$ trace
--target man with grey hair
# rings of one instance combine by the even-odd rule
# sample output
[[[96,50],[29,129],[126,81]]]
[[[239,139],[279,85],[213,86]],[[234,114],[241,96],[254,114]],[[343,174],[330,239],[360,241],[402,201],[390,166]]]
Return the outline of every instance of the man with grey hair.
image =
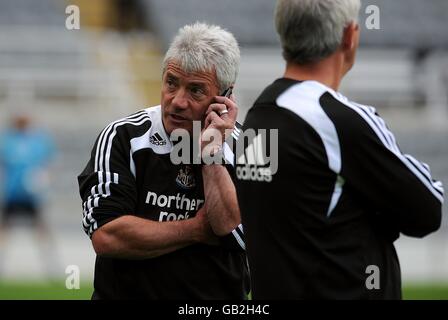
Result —
[[[360,8],[360,0],[278,0],[275,13],[275,25],[281,40],[286,66],[285,74],[265,89],[248,112],[240,139],[249,130],[256,131],[259,135],[245,147],[245,154],[236,156],[237,190],[246,239],[248,259],[251,272],[252,296],[256,299],[401,299],[400,266],[393,243],[401,233],[415,237],[422,237],[440,228],[443,188],[441,183],[432,179],[428,166],[401,152],[393,135],[373,108],[352,102],[337,91],[343,77],[353,66],[359,39],[358,13]],[[249,159],[260,159],[264,154],[264,150],[278,150],[278,169],[266,179],[238,173],[254,169],[269,174],[259,162],[251,163]],[[260,131],[267,130],[278,130],[278,147],[271,147],[276,141],[265,140],[264,144],[259,141]]]
[[[240,216],[233,179],[233,167],[229,164],[196,164],[193,160],[175,164],[171,155],[177,145],[173,134],[181,131],[191,136],[197,123],[202,128],[200,148],[206,148],[208,140],[202,137],[208,131],[213,130],[223,134],[221,139],[213,140],[216,154],[232,160],[233,155],[230,147],[226,147],[225,132],[234,128],[238,109],[232,96],[219,94],[232,88],[236,80],[240,57],[238,45],[233,35],[217,26],[197,23],[181,28],[171,44],[163,62],[161,105],[145,109],[108,125],[100,134],[93,148],[90,161],[78,178],[84,211],[83,228],[91,239],[97,256],[96,261],[93,299],[245,299],[248,289],[248,274]],[[192,154],[187,159],[195,159],[193,143],[183,152]]]

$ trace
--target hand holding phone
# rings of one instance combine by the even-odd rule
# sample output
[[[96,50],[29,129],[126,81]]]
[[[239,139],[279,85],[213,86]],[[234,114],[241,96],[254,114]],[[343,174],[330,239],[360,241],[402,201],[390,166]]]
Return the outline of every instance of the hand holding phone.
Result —
[[[213,112],[214,112],[220,117],[226,114],[232,113],[233,107],[234,106],[236,107],[235,103],[231,100],[229,104],[229,101],[233,91],[233,87],[230,87],[225,90],[218,96],[215,97],[215,102],[210,105],[205,114],[206,119],[212,111]],[[220,98],[223,97],[227,99]]]
[[[205,114],[204,128],[201,137],[201,149],[207,148],[215,150],[221,150],[223,144],[227,136],[230,135],[234,128],[238,110],[236,103],[231,98],[233,87],[230,87],[224,90],[220,96],[216,96],[213,102],[209,107]],[[214,136],[211,143],[210,137],[219,133],[219,138]],[[209,154],[215,154],[215,151],[214,151]]]
[[[230,98],[231,94],[232,94],[233,88],[231,87],[227,88],[220,96],[223,96],[227,98]],[[227,108],[221,111],[217,112],[220,117],[225,114],[228,114],[228,112]]]

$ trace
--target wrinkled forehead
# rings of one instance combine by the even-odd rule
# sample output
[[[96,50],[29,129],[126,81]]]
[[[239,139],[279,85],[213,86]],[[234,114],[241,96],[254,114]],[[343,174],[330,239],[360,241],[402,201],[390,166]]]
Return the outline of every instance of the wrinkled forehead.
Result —
[[[204,71],[200,70],[186,70],[178,63],[174,61],[169,61],[164,71],[164,77],[168,74],[173,75],[177,77],[185,79],[201,81],[209,83],[218,86],[218,83],[216,73],[214,69]]]

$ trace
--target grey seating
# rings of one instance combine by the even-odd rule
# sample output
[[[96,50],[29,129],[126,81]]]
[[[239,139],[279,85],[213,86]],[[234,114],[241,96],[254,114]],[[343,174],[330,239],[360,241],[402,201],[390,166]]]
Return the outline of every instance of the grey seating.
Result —
[[[6,26],[19,25],[23,26],[24,25],[32,26],[41,25],[64,25],[65,19],[65,2],[56,0],[40,0],[36,1],[30,0],[16,0],[12,1],[0,1],[0,25]]]
[[[164,43],[168,43],[179,27],[197,20],[225,26],[236,35],[243,46],[267,46],[278,45],[278,40],[274,30],[273,22],[274,0],[206,0],[142,0],[145,5],[148,16],[154,29],[161,37]],[[363,1],[360,18],[363,34],[362,45],[386,47],[403,47],[418,48],[422,47],[439,48],[448,48],[447,16],[448,8],[448,0],[371,0]],[[381,20],[381,31],[372,31],[365,28],[364,22],[367,17],[365,10],[368,5],[375,5],[379,7]]]

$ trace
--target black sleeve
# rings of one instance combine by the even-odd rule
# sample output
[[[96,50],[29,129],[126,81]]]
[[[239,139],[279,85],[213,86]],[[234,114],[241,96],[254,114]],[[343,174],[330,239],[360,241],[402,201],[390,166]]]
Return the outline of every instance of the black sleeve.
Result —
[[[82,222],[84,230],[90,238],[99,227],[123,215],[132,214],[136,205],[136,190],[135,179],[130,168],[130,148],[129,141],[125,136],[125,128],[117,128],[112,124],[103,130],[97,139],[91,154],[91,158],[84,170],[78,177],[80,195],[83,202],[83,217]]]
[[[225,166],[234,184],[236,181],[236,177],[234,163],[234,158],[236,143],[240,134],[242,129],[242,125],[236,121],[234,130],[231,135],[226,141],[224,145],[224,152]],[[245,244],[243,228],[241,224],[227,235],[220,238],[221,245],[231,250],[241,251],[245,251]]]
[[[241,224],[240,223],[233,231],[227,235],[226,236],[220,237],[220,241],[221,245],[230,250],[241,251],[245,251],[246,249],[244,237],[243,228]]]
[[[334,120],[340,140],[342,161],[341,176],[345,179],[345,183],[351,186],[361,194],[369,205],[383,216],[382,220],[394,225],[404,234],[409,236],[422,237],[438,229],[441,223],[443,196],[443,187],[441,182],[434,180],[431,176],[429,167],[410,156],[402,153],[397,144],[394,136],[388,129],[383,120],[379,117],[374,108],[358,105],[351,108],[344,107],[345,115]]]

